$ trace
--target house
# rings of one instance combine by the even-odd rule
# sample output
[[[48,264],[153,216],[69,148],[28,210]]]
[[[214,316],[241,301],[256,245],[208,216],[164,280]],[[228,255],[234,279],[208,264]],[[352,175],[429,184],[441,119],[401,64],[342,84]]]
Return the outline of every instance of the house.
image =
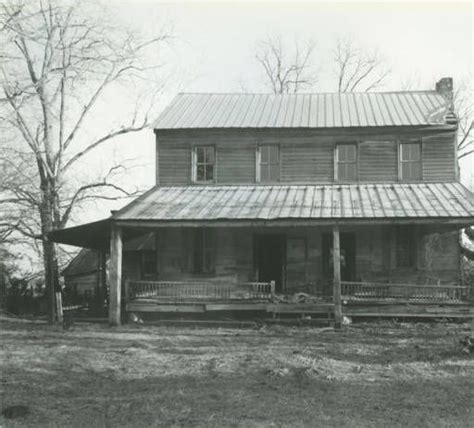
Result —
[[[474,223],[474,196],[459,181],[456,151],[457,122],[452,103],[453,79],[442,78],[434,90],[401,92],[325,94],[179,94],[153,124],[156,138],[156,186],[107,219],[51,233],[53,241],[110,252],[110,323],[119,325],[122,306],[128,311],[202,312],[222,310],[260,310],[272,313],[299,311],[307,313],[329,305],[339,325],[343,313],[356,314],[362,301],[375,303],[379,306],[363,307],[362,313],[385,315],[388,309],[382,302],[408,303],[412,316],[428,312],[428,303],[465,304],[470,290],[460,282],[459,230]],[[154,235],[154,244],[142,265],[123,251],[123,244],[148,232]],[[302,291],[313,298],[310,304],[290,304],[286,297]]]

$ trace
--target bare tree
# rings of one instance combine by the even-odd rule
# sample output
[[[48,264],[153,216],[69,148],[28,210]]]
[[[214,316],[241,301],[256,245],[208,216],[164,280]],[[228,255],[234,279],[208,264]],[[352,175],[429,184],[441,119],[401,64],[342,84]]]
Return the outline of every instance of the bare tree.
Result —
[[[473,118],[473,110],[472,85],[467,80],[459,84],[453,95],[454,108],[458,119],[458,159],[461,159],[474,153],[474,140],[472,134],[474,125]]]
[[[293,50],[285,49],[281,35],[264,39],[257,42],[257,48],[255,56],[258,64],[262,67],[266,80],[274,94],[295,93],[311,89],[317,81],[313,63],[315,45],[313,41],[309,40],[304,42],[300,40],[295,39]]]
[[[391,71],[387,67],[383,58],[377,51],[369,52],[362,50],[352,39],[339,39],[336,44],[333,54],[336,71],[337,83],[337,89],[339,93],[360,91],[361,92],[368,92],[377,88],[384,84]]]
[[[145,79],[158,69],[157,57],[158,49],[170,37],[164,31],[146,40],[109,23],[103,10],[97,10],[98,4],[33,0],[11,2],[0,6],[0,118],[2,145],[2,166],[8,166],[8,179],[3,181],[0,190],[2,211],[6,213],[2,221],[2,235],[6,240],[14,233],[31,240],[38,240],[41,245],[46,283],[49,291],[50,305],[49,318],[54,321],[54,293],[58,285],[58,255],[56,245],[47,238],[49,232],[66,226],[74,209],[89,200],[101,197],[106,199],[129,195],[130,191],[113,182],[121,167],[112,166],[99,177],[94,179],[82,173],[88,156],[116,137],[140,131],[149,125],[149,110],[136,108],[131,112],[129,123],[116,125],[98,122],[95,117],[107,95],[116,91],[126,82],[146,82],[150,105],[160,86]]]

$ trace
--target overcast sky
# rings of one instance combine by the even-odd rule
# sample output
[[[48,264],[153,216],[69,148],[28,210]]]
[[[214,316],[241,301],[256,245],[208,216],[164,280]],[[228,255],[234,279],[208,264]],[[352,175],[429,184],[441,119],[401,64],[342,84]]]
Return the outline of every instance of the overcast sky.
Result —
[[[172,63],[173,78],[165,88],[157,109],[163,108],[178,91],[210,92],[253,91],[265,91],[262,74],[255,61],[255,42],[269,35],[279,34],[291,42],[294,38],[313,39],[316,43],[315,59],[318,72],[318,82],[313,91],[335,91],[334,71],[331,64],[332,52],[337,37],[351,37],[367,49],[377,49],[384,57],[393,73],[383,90],[400,90],[408,80],[414,89],[433,89],[436,81],[445,76],[453,76],[455,85],[472,78],[473,62],[473,14],[472,3],[442,2],[352,3],[292,2],[184,2],[166,3],[150,0],[107,0],[106,4],[119,23],[137,30],[151,33],[162,25],[171,25],[175,36],[165,60]],[[147,188],[154,183],[154,142],[152,130],[143,133],[128,137],[114,146],[113,150],[116,156],[139,156],[147,166],[132,177],[138,184]],[[474,167],[474,155],[462,164],[465,177]],[[474,182],[472,173],[466,180],[471,186]],[[111,105],[111,114],[115,111]]]

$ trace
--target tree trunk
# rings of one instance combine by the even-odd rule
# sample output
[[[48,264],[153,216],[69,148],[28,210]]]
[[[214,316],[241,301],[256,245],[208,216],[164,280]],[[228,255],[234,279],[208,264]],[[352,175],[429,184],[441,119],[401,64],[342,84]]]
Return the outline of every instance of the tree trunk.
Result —
[[[59,283],[59,271],[56,247],[54,243],[49,240],[48,233],[55,229],[55,200],[56,202],[54,183],[46,180],[41,184],[42,194],[42,205],[40,211],[42,236],[43,258],[46,292],[48,299],[48,319],[50,323],[54,323],[56,319],[55,302],[55,293],[61,290]]]

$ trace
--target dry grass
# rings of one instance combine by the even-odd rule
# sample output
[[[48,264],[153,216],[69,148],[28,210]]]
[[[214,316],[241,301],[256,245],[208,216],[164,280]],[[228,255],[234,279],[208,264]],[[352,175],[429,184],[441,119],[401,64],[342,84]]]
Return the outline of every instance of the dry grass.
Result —
[[[31,411],[24,419],[0,420],[0,426],[135,426],[236,426],[334,426],[417,426],[473,426],[474,414],[474,359],[462,353],[458,341],[467,331],[468,326],[452,324],[366,324],[347,327],[341,333],[326,329],[281,327],[277,326],[252,330],[169,327],[123,327],[115,330],[104,326],[82,324],[67,332],[43,324],[3,321],[1,332],[1,371],[2,407],[18,404],[28,405]]]

